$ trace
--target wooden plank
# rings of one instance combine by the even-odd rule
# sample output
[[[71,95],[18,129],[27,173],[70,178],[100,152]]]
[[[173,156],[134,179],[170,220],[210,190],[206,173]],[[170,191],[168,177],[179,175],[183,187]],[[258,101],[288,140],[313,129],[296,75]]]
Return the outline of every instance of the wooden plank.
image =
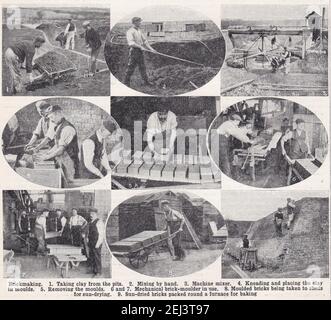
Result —
[[[60,188],[62,187],[61,181],[62,177],[61,170],[59,169],[33,169],[22,167],[17,167],[15,170],[17,173],[26,179],[34,183],[45,186],[49,187]]]
[[[150,176],[150,172],[152,168],[154,165],[154,163],[144,163],[138,170],[139,175],[146,177],[149,177]]]
[[[162,173],[162,177],[168,181],[173,181],[174,177],[174,173],[176,168],[176,165],[172,163],[167,163],[163,169]]]
[[[185,222],[185,224],[189,233],[191,236],[197,248],[200,249],[202,248],[202,244],[194,229],[184,213],[181,214],[183,215]]]
[[[174,181],[182,181],[186,179],[187,179],[187,177],[188,165],[181,164],[177,164],[176,167],[174,174]]]
[[[165,163],[155,163],[155,165],[153,167],[150,171],[150,176],[153,178],[160,178],[162,177],[162,173],[164,166],[165,168]]]
[[[119,241],[111,244],[109,244],[109,248],[111,251],[128,252],[132,252],[140,249],[143,248],[143,244],[140,242],[133,242],[122,240]]]
[[[191,181],[197,182],[201,182],[200,177],[200,167],[197,165],[189,165],[188,170],[188,179]]]
[[[213,174],[212,170],[210,166],[200,166],[201,181],[202,183],[207,182],[213,182]]]
[[[128,175],[138,175],[139,170],[142,165],[143,165],[143,161],[141,160],[134,160],[134,161],[128,168]]]
[[[121,160],[121,162],[116,166],[115,171],[116,172],[120,174],[127,174],[128,172],[128,167],[131,165],[132,161],[133,160],[131,160],[127,162],[124,161],[126,160]]]
[[[222,94],[237,88],[238,87],[242,86],[247,85],[253,82],[256,79],[248,79],[250,80],[243,81],[236,84],[235,84],[223,89],[221,89],[221,94]]]

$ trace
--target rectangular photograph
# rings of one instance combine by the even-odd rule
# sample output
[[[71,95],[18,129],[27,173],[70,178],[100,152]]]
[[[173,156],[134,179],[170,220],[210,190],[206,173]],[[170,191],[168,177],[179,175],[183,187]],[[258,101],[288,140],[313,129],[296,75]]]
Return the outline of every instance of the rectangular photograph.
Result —
[[[62,191],[38,190],[5,190],[3,194],[3,273],[3,278],[27,279],[44,278],[48,279],[61,278],[93,278],[98,277],[111,278],[110,254],[105,244],[105,224],[110,208],[110,191],[106,190]]]
[[[328,7],[320,5],[260,5],[225,5],[221,7],[222,25],[222,31],[226,44],[226,56],[224,65],[221,72],[221,94],[227,96],[257,96],[261,95],[276,96],[328,96]]]
[[[18,95],[27,96],[108,96],[110,92],[110,75],[104,55],[105,40],[110,29],[110,10],[105,8],[92,8],[74,7],[70,8],[42,7],[11,7],[2,9],[2,94],[8,96]]]

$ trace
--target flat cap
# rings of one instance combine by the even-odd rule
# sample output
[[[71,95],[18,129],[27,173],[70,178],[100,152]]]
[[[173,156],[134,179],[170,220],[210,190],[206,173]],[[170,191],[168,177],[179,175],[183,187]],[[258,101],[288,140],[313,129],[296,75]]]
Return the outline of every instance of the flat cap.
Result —
[[[133,17],[132,19],[132,23],[138,22],[142,21],[142,18],[138,17]]]

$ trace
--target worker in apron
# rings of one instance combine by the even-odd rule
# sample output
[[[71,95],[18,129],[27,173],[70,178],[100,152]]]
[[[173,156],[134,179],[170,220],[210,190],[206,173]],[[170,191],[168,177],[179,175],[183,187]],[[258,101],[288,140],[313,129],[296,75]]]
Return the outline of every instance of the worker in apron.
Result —
[[[29,234],[31,230],[30,222],[29,217],[26,211],[27,210],[22,210],[21,214],[19,215],[18,222],[18,226],[20,239],[21,245],[22,248],[26,247],[27,241],[29,237]]]
[[[37,152],[44,147],[48,145],[53,146],[52,140],[48,138],[47,133],[51,125],[53,125],[48,118],[48,112],[53,108],[50,104],[44,101],[38,101],[36,104],[36,108],[40,116],[40,118],[29,142],[25,147],[25,151],[30,152]]]
[[[64,34],[65,38],[66,36],[65,49],[69,50],[71,44],[71,50],[73,50],[75,49],[75,45],[76,27],[74,23],[73,23],[71,18],[69,18],[68,21],[68,23],[65,30]]]
[[[183,261],[186,255],[184,250],[182,246],[182,237],[183,227],[185,223],[185,219],[181,213],[169,207],[169,201],[163,200],[161,203],[161,207],[164,212],[166,223],[166,227],[168,232],[169,240],[169,247],[172,257],[174,261],[179,260]]]
[[[71,234],[71,241],[74,246],[82,246],[83,242],[83,238],[82,233],[84,228],[86,227],[87,223],[86,219],[80,215],[78,215],[78,212],[76,208],[72,208],[72,215],[69,220],[69,226]]]
[[[305,124],[304,120],[298,118],[295,122],[297,128],[292,131],[289,130],[283,137],[281,140],[282,152],[284,156],[290,163],[294,163],[294,159],[304,159],[312,156],[310,151],[309,142],[309,138],[305,130]],[[285,143],[289,141],[290,145],[289,152],[285,149]]]
[[[37,241],[37,248],[36,250],[37,254],[45,255],[46,249],[46,240],[45,242],[46,236],[46,221],[49,214],[49,210],[48,209],[44,209],[41,214],[37,217],[35,221],[34,234]]]
[[[77,132],[74,126],[68,121],[64,118],[62,110],[58,105],[54,105],[48,115],[50,121],[54,123],[54,129],[52,134],[48,133],[49,136],[53,135],[54,139],[54,147],[49,151],[45,154],[36,155],[36,160],[43,161],[55,159],[58,167],[62,168],[65,178],[69,181],[80,177],[79,169],[80,170],[78,141]]]
[[[93,179],[97,179],[102,178],[112,171],[109,162],[107,153],[105,148],[106,142],[108,138],[116,128],[115,123],[108,119],[104,120],[100,128],[93,134],[82,142],[81,153],[81,162],[80,160],[81,168],[80,173],[82,178]]]
[[[168,110],[165,105],[160,111],[157,111],[151,114],[147,122],[147,133],[148,151],[152,152],[153,156],[156,161],[166,161],[166,162],[170,160],[174,152],[176,136],[177,120],[176,115],[172,112]]]
[[[239,140],[244,143],[253,144],[255,140],[251,140],[247,135],[247,133],[239,128],[239,125],[242,119],[238,114],[234,114],[230,116],[230,119],[224,122],[217,128],[217,132],[219,135],[219,166],[222,172],[228,176],[232,177],[231,162],[232,156],[231,151],[231,136]]]

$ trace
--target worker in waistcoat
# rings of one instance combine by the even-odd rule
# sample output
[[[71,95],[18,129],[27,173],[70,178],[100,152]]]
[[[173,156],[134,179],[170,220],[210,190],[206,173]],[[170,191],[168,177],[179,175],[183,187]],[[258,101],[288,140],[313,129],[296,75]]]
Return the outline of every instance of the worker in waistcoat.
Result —
[[[233,137],[244,143],[253,144],[254,140],[250,139],[247,135],[248,131],[241,130],[239,127],[240,122],[242,121],[241,117],[237,114],[231,115],[229,120],[227,120],[220,125],[217,129],[217,133],[219,134],[219,167],[223,173],[230,177],[232,176],[231,163],[231,157],[232,157],[230,148],[231,144],[230,138]]]
[[[85,218],[78,214],[78,212],[76,208],[72,208],[72,215],[69,220],[69,226],[71,234],[71,240],[73,245],[76,246],[82,246],[83,242],[83,240],[82,233],[87,224],[87,222]]]
[[[114,124],[111,120],[107,119],[108,120],[104,120],[100,128],[89,137],[83,141],[81,148],[81,178],[95,179],[102,178],[111,172],[111,168],[109,164],[107,153],[105,148],[106,140],[116,128]]]
[[[21,65],[25,60],[25,67],[26,73],[31,84],[35,80],[32,74],[33,64],[33,58],[36,52],[36,48],[40,48],[45,42],[45,38],[38,36],[33,41],[21,40],[17,42],[12,44],[5,52],[4,56],[6,64],[9,70],[10,80],[10,85],[8,89],[9,93],[12,94],[20,93],[24,91],[24,78],[21,72]]]
[[[172,255],[172,258],[174,261],[179,260],[183,261],[186,255],[182,245],[182,237],[183,227],[185,223],[185,219],[181,213],[173,209],[169,205],[169,201],[164,199],[161,203],[161,209],[163,210],[166,223],[166,228],[168,232],[168,236],[170,237],[170,241],[168,242],[170,251]],[[175,235],[172,238],[171,235]]]
[[[62,168],[67,180],[72,180],[80,177],[79,170],[79,152],[77,132],[74,126],[68,121],[64,117],[62,110],[58,105],[54,105],[50,111],[48,115],[50,121],[54,123],[54,127],[51,133],[48,132],[48,136],[51,137],[52,136],[54,140],[54,147],[45,154],[39,155],[38,154],[37,159],[43,161],[53,159],[55,158],[58,166]]]
[[[161,106],[160,110],[155,112],[150,115],[147,121],[147,128],[146,132],[147,136],[148,148],[154,155],[154,159],[168,161],[172,155],[174,151],[177,132],[176,131],[178,124],[176,115],[165,106]]]
[[[283,236],[282,226],[284,218],[283,211],[283,209],[282,208],[278,208],[278,209],[274,215],[274,223],[275,227],[276,235],[280,237]]]
[[[139,71],[145,85],[151,85],[148,78],[146,70],[145,60],[144,56],[143,51],[147,49],[151,51],[156,52],[150,45],[146,37],[141,29],[141,25],[142,19],[139,17],[132,17],[132,27],[126,32],[127,43],[129,47],[129,54],[128,63],[125,76],[124,83],[128,86],[130,86],[130,81],[133,74],[137,66],[138,66]]]
[[[65,241],[66,237],[65,230],[67,223],[67,219],[64,215],[61,209],[56,209],[56,214],[55,218],[56,224],[56,229],[55,231],[59,232],[60,236],[56,239],[57,244],[63,244],[67,241]]]
[[[69,18],[68,21],[68,23],[65,30],[64,35],[66,38],[65,49],[69,50],[71,44],[71,49],[74,50],[75,48],[75,42],[76,30],[76,26],[73,22],[71,18]]]
[[[42,213],[37,217],[35,221],[34,234],[38,244],[37,247],[37,254],[45,255],[46,249],[46,241],[45,243],[46,237],[46,225],[47,219],[49,215],[49,210],[47,209],[43,209]]]
[[[98,209],[90,209],[90,218],[91,220],[89,224],[88,231],[88,238],[89,256],[89,260],[92,272],[94,277],[100,276],[102,272],[102,259],[101,252],[102,246],[104,239],[104,225],[102,221],[98,217]]]
[[[52,107],[50,104],[44,101],[38,101],[36,104],[36,108],[38,112],[41,117],[39,120],[30,140],[25,147],[25,151],[30,151],[37,152],[44,147],[48,145],[53,146],[51,142],[52,141],[47,135],[50,128],[55,125],[51,122],[47,116]]]
[[[310,151],[309,142],[309,138],[307,133],[305,130],[305,121],[299,118],[295,122],[297,127],[293,130],[288,130],[286,134],[281,138],[282,154],[289,162],[294,163],[294,159],[304,159],[312,156]],[[286,150],[285,145],[286,142],[289,142],[289,151]]]

